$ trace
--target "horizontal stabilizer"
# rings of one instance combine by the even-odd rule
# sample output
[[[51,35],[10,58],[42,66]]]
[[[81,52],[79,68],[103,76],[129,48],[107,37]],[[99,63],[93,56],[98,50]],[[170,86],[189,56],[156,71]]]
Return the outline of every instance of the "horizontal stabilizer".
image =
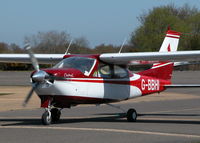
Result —
[[[200,87],[200,84],[173,84],[169,85],[165,85],[166,88],[196,88]]]

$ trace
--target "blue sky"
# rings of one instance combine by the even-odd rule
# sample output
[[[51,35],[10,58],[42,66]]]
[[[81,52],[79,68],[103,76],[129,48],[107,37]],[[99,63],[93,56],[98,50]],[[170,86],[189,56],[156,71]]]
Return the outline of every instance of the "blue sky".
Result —
[[[25,36],[29,36],[36,33],[40,31],[44,32],[52,30],[65,31],[75,38],[83,36],[89,41],[90,47],[93,47],[102,43],[109,44],[119,45],[123,43],[124,38],[129,38],[131,32],[135,30],[140,24],[136,18],[154,7],[173,3],[177,6],[181,6],[187,3],[191,6],[195,6],[200,9],[200,0],[0,0],[0,42],[13,43],[23,46],[24,38]]]

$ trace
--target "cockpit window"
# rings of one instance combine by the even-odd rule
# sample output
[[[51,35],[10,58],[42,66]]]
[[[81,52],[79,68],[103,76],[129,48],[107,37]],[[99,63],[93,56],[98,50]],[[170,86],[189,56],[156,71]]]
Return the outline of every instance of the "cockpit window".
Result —
[[[74,68],[79,70],[83,73],[88,76],[89,75],[91,71],[94,66],[96,60],[92,58],[82,57],[68,57],[70,58],[66,58],[64,59],[53,67],[54,68]]]

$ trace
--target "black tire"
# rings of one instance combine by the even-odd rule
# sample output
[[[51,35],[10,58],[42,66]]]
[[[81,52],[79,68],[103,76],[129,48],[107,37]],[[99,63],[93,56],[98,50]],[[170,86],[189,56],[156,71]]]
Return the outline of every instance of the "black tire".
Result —
[[[45,125],[50,125],[52,121],[52,119],[50,115],[49,117],[49,112],[47,111],[45,111],[42,116],[42,124]]]
[[[135,109],[129,109],[127,113],[127,121],[132,122],[136,122],[137,118],[137,113]]]
[[[52,108],[51,110],[51,114],[52,122],[54,123],[58,121],[59,121],[61,114],[60,110],[56,108]]]

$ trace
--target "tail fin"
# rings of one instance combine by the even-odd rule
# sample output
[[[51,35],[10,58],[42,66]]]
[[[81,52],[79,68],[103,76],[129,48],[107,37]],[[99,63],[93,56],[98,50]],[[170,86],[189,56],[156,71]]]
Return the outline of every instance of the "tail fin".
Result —
[[[181,32],[180,34],[180,32],[172,31],[173,30],[168,30],[165,37],[160,49],[159,52],[169,52],[173,51],[171,52],[177,51],[179,40]]]
[[[138,73],[138,74],[142,75],[149,76],[157,78],[166,80],[170,80],[172,76],[172,74],[174,63],[172,62],[159,62],[161,63],[157,63],[153,64],[152,68]],[[177,51],[180,35],[181,33],[175,31],[169,30],[168,30],[165,37],[160,49],[159,52],[172,52]]]

